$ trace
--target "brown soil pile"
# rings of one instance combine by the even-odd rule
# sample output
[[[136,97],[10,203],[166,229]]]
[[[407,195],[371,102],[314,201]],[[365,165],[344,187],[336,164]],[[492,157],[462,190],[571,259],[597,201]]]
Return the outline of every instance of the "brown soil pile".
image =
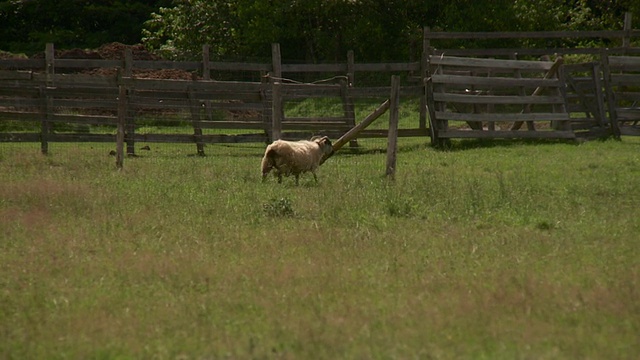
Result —
[[[142,44],[128,45],[116,42],[105,44],[96,49],[83,50],[78,48],[66,50],[55,50],[54,58],[61,59],[94,59],[117,60],[124,60],[126,49],[131,49],[133,60],[155,61],[163,59],[146,50]],[[137,78],[158,79],[192,80],[195,76],[190,72],[175,69],[139,70],[133,69],[133,76]],[[84,74],[104,76],[113,76],[117,74],[117,68],[96,68],[80,71]],[[44,52],[35,55],[31,58],[44,58]],[[57,71],[64,72],[72,72],[72,69],[57,69]],[[0,52],[0,59],[5,56]]]

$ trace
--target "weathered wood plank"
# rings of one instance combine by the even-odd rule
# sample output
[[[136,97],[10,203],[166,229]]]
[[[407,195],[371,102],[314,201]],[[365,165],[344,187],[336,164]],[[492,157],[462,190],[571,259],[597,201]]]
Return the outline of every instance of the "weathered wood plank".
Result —
[[[13,70],[18,69],[41,69],[41,70],[45,68],[45,59],[0,59],[0,69],[11,69]]]
[[[55,58],[55,67],[58,68],[112,68],[119,67],[123,66],[123,60],[97,59],[63,59]]]
[[[0,111],[0,120],[24,121],[42,121],[42,115],[39,109],[34,109],[35,112],[13,111]]]
[[[102,125],[117,125],[117,116],[109,116],[87,115],[77,115],[57,114],[53,114],[47,121],[54,123],[77,123],[81,124]]]
[[[118,99],[102,99],[98,98],[94,99],[59,99],[53,98],[53,106],[56,107],[72,108],[79,109],[100,109],[107,110],[111,109],[115,110],[117,107]]]
[[[39,106],[40,100],[36,98],[14,97],[0,97],[0,106],[5,107],[13,107],[18,109],[23,108],[31,108],[35,109]]]
[[[441,111],[436,111],[435,115],[438,120],[470,121],[485,121],[489,122],[494,121],[566,121],[570,119],[568,113],[497,113],[485,114],[457,113]]]
[[[283,119],[283,123],[286,122],[292,123],[297,122],[303,123],[306,122],[324,122],[329,123],[344,124],[348,122],[350,118],[344,117],[286,117]]]
[[[214,129],[265,129],[265,124],[260,117],[247,117],[242,120],[226,121],[200,121],[199,124],[201,128]]]
[[[15,97],[25,97],[36,98],[39,96],[40,92],[39,88],[34,86],[24,87],[18,87],[10,86],[4,87],[0,83],[0,96]]]
[[[207,143],[236,143],[259,142],[266,142],[268,136],[264,133],[256,134],[220,135],[203,135],[196,138],[196,136],[187,134],[182,135],[180,134],[147,134],[135,133],[135,141],[138,142],[163,143],[194,143],[198,142]]]
[[[12,80],[32,80],[33,75],[33,71],[20,71],[4,70],[0,70],[0,79],[1,81]]]
[[[73,133],[49,133],[47,140],[50,142],[100,142],[115,143],[115,134],[105,134]]]
[[[307,73],[314,72],[321,72],[336,73],[343,74],[347,72],[347,63],[341,64],[282,64],[282,73],[303,72]]]
[[[468,58],[447,56],[430,56],[430,64],[433,66],[444,66],[475,67],[479,67],[493,69],[526,70],[532,70],[547,71],[553,66],[554,62],[542,61],[508,60],[496,59]]]
[[[634,56],[609,56],[609,63],[611,70],[628,71],[640,71],[640,57]]]
[[[195,90],[222,91],[260,91],[263,85],[257,82],[237,82],[217,81],[213,80],[209,81],[203,80],[194,81],[190,80],[177,80],[155,79],[139,79],[126,77],[121,79],[121,84],[137,90],[156,90],[187,91],[191,89]]]
[[[0,142],[40,142],[41,133],[12,133],[14,132],[4,133],[0,132]]]
[[[612,72],[610,84],[613,86],[640,86],[640,74],[613,74]]]
[[[622,121],[635,120],[640,120],[640,107],[630,108],[622,108],[618,107],[617,109],[616,107],[616,112],[618,120]]]
[[[546,87],[558,87],[560,84],[557,79],[529,78],[490,77],[466,76],[458,75],[441,75],[435,74],[430,76],[434,84],[456,84],[470,86],[470,85],[481,86],[504,87],[523,87],[527,88]]]
[[[354,64],[354,71],[361,72],[391,72],[420,71],[420,62],[413,62],[409,63],[370,63]]]
[[[464,94],[442,93],[436,93],[433,100],[438,101],[469,104],[515,104],[519,105],[532,104],[563,104],[565,99],[561,96],[512,96],[486,95]]]

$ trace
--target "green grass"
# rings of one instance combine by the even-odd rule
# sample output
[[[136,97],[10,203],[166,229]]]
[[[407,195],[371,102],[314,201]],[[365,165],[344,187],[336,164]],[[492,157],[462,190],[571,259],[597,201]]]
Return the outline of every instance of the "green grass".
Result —
[[[384,178],[386,154],[368,149],[384,148],[384,141],[361,140],[361,153],[340,152],[318,170],[319,184],[306,174],[295,187],[292,177],[279,184],[272,178],[261,184],[259,164],[264,145],[208,145],[206,157],[194,157],[195,146],[150,144],[152,149],[138,158],[126,158],[123,171],[115,170],[115,158],[107,156],[112,144],[50,144],[50,156],[39,155],[39,144],[0,144],[0,358],[99,358],[433,358],[437,359],[592,358],[635,359],[640,351],[640,268],[639,264],[640,142],[636,138],[619,141],[596,141],[578,145],[559,142],[456,142],[450,152],[437,151],[425,145],[426,139],[401,139],[395,183]]]

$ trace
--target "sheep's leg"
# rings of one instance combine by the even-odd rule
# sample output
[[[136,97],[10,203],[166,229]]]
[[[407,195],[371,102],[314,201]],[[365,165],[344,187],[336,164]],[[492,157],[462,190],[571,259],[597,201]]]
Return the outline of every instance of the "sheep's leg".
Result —
[[[295,184],[298,185],[299,185],[299,174],[295,174]]]
[[[282,183],[282,173],[278,173],[278,183]]]
[[[318,179],[316,173],[314,172],[312,172],[316,185],[318,183]]]

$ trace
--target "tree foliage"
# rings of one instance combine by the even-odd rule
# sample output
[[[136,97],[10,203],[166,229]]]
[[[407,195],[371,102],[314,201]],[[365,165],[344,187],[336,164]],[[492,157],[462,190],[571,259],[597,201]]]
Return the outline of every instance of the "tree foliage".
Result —
[[[143,43],[152,48],[166,51],[178,58],[187,58],[200,51],[201,44],[212,44],[213,56],[269,57],[271,43],[280,43],[284,58],[309,62],[331,61],[345,58],[347,50],[354,50],[359,59],[374,61],[405,59],[419,56],[423,26],[445,31],[516,31],[621,29],[624,12],[630,10],[638,13],[640,6],[633,0],[611,0],[605,1],[583,0],[451,0],[446,2],[434,0],[388,0],[383,2],[375,0],[277,0],[262,1],[242,0],[231,2],[220,0],[175,0],[174,7],[162,9],[145,24]],[[490,41],[480,46],[492,46]]]
[[[57,48],[92,48],[115,41],[131,44],[142,42],[150,49],[160,52],[168,58],[185,59],[199,58],[204,43],[210,45],[212,58],[266,58],[270,56],[270,43],[280,43],[283,57],[291,61],[317,62],[343,60],[348,50],[354,50],[358,59],[365,61],[381,61],[415,59],[420,55],[423,28],[427,26],[435,30],[456,31],[509,31],[621,29],[624,11],[632,11],[636,23],[640,22],[640,2],[633,0],[353,0],[148,0],[129,1],[109,0],[92,1],[80,0],[0,0],[0,50],[31,53],[43,50],[45,42],[54,42]],[[488,40],[482,43],[461,42],[458,46],[498,46],[499,40]]]
[[[0,50],[15,52],[33,53],[43,51],[47,42],[54,42],[57,48],[95,48],[105,43],[118,42],[133,44],[140,42],[142,28],[149,15],[163,5],[171,5],[171,0],[152,1],[148,0],[129,1],[107,0],[94,1],[78,0],[12,0],[10,1],[0,1]]]

